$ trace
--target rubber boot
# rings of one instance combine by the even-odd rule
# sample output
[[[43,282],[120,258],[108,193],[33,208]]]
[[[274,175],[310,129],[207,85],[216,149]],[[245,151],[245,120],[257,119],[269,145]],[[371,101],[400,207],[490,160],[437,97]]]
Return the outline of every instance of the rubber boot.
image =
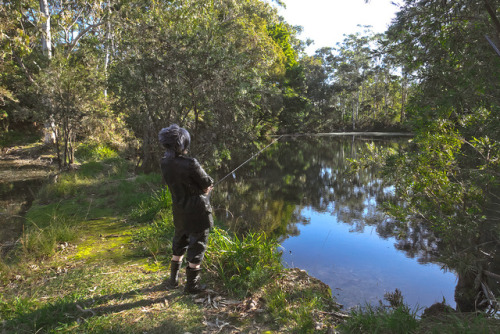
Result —
[[[206,287],[205,285],[201,285],[200,282],[201,277],[200,276],[202,269],[200,268],[193,268],[187,267],[186,270],[186,284],[184,290],[185,293],[192,294],[197,294],[202,292],[205,291]]]
[[[170,277],[168,281],[167,282],[167,286],[170,288],[175,288],[178,286],[178,282],[179,272],[182,262],[183,261],[173,261],[172,259],[171,263],[170,272]]]

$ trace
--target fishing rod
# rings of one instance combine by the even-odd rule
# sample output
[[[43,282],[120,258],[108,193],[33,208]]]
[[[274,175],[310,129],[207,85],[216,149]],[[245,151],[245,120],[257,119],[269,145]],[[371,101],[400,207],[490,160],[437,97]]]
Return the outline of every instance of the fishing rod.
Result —
[[[215,187],[230,175],[231,175],[240,168],[250,161],[256,157],[268,148],[278,141],[284,136],[282,135],[280,136],[262,149],[253,155],[248,159],[230,172],[222,178],[216,182],[213,186],[214,187]]]

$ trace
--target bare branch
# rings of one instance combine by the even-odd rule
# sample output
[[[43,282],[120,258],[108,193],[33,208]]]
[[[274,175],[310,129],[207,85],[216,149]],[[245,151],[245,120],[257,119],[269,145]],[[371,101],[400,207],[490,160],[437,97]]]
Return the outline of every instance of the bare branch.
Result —
[[[95,24],[89,25],[77,35],[77,36],[72,42],[69,46],[68,53],[71,53],[72,51],[76,46],[79,40],[86,34],[93,29],[105,23],[102,21],[100,22]]]

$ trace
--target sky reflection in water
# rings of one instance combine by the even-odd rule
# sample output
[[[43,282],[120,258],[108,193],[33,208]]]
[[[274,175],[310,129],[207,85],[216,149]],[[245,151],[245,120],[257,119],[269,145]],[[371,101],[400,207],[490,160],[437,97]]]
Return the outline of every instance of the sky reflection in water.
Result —
[[[411,306],[427,307],[444,299],[454,308],[455,273],[442,271],[439,264],[434,264],[439,255],[437,239],[423,227],[414,226],[405,237],[399,236],[398,227],[378,209],[378,205],[392,197],[393,186],[382,181],[374,170],[365,169],[353,175],[348,172],[347,164],[348,158],[355,158],[363,152],[369,154],[366,144],[372,141],[368,138],[347,138],[329,137],[315,138],[302,137],[281,140],[218,186],[212,197],[217,219],[222,220],[237,234],[252,230],[261,230],[278,237],[283,247],[283,260],[287,266],[300,268],[329,285],[338,301],[347,308],[368,303],[377,305],[386,292],[392,292],[397,288],[402,291],[405,302]],[[377,138],[373,142],[379,147],[384,146],[399,147],[397,141]],[[240,157],[237,161],[244,161],[247,157]]]
[[[402,291],[406,303],[412,305],[429,306],[436,302],[441,302],[444,296],[448,304],[454,307],[453,294],[457,279],[453,273],[441,271],[439,264],[421,264],[415,259],[409,258],[402,252],[394,248],[395,238],[382,239],[376,232],[374,226],[366,226],[363,232],[353,232],[351,226],[338,221],[337,216],[326,213],[316,212],[310,208],[303,209],[301,214],[310,219],[310,224],[299,226],[300,236],[287,238],[282,244],[283,248],[283,261],[290,267],[298,267],[305,270],[313,276],[318,278],[330,286],[333,294],[346,309],[366,302],[375,305],[383,299],[384,293],[393,291],[397,288]]]

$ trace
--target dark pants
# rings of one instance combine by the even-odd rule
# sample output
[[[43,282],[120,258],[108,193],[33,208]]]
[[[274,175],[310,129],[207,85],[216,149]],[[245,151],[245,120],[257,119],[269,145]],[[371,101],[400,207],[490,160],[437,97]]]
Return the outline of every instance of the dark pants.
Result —
[[[176,231],[173,238],[172,247],[173,255],[178,256],[184,255],[187,250],[187,255],[186,257],[187,261],[193,264],[200,264],[202,261],[208,244],[209,228],[200,232]]]

